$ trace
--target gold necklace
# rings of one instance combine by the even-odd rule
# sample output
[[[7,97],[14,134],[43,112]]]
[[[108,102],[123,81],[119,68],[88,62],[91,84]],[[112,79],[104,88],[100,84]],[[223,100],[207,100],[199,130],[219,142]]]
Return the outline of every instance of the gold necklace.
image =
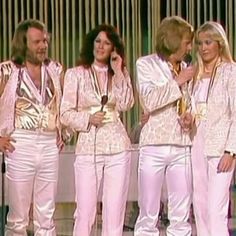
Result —
[[[204,67],[204,71],[203,69],[204,73],[208,74],[212,74],[216,66],[219,62],[220,61],[221,61],[220,57],[219,57],[216,59],[217,60],[207,66],[211,67],[209,68],[211,69],[207,68],[206,67],[205,65]]]
[[[215,62],[213,68],[213,70],[211,72],[210,81],[208,87],[206,102],[208,102],[208,100],[211,88],[212,88],[215,78],[217,69],[219,65],[220,65],[222,61],[221,57],[219,57]]]

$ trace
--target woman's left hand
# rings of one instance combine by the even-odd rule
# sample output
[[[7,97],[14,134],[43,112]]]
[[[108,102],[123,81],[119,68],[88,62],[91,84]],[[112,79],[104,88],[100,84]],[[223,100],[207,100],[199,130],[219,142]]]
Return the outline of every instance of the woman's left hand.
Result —
[[[232,170],[233,166],[234,163],[235,165],[235,159],[231,156],[229,154],[225,153],[221,158],[217,168],[217,171],[218,173],[223,172],[228,172]]]
[[[58,133],[57,138],[57,142],[56,143],[59,150],[60,153],[64,147],[65,144],[60,135]]]
[[[111,53],[110,60],[111,67],[114,72],[115,73],[122,70],[122,59],[119,54],[115,51],[114,51]]]

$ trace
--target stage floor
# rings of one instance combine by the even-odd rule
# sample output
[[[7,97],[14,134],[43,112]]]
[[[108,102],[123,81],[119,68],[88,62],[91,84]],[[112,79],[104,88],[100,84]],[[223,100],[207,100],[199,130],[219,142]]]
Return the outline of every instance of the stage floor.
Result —
[[[73,222],[73,214],[75,207],[75,203],[57,203],[57,206],[54,219],[55,219],[56,226],[57,230],[57,236],[71,236],[72,234],[74,220]],[[132,202],[128,202],[127,207],[125,219],[125,223],[123,236],[129,236],[133,235],[133,231],[132,229],[134,225],[137,214],[137,203]],[[232,214],[229,220],[230,236],[236,236],[236,209],[235,211],[236,203],[236,188],[232,186],[232,193],[231,204],[234,209],[231,209],[231,214]],[[101,210],[98,204],[98,213],[97,218],[98,226],[98,230],[97,234],[92,234],[92,236],[100,236],[101,234]],[[160,233],[161,231],[160,236],[166,236],[165,232],[166,226],[160,221],[159,225]],[[192,231],[192,236],[197,236],[195,227],[194,220],[194,219],[191,219]],[[31,224],[31,226],[29,229],[33,226]]]
[[[57,232],[57,236],[70,236],[72,235],[74,219],[73,221],[73,215],[75,207],[74,198],[73,165],[74,159],[73,150],[67,148],[62,154],[60,158],[59,177],[58,196],[56,206],[55,218],[54,216]],[[123,236],[133,235],[133,228],[137,215],[137,202],[133,202],[137,200],[137,170],[138,150],[134,145],[132,152],[132,162],[131,179],[128,200],[127,208],[125,217],[125,221],[124,232]],[[236,191],[235,176],[234,179],[232,188],[231,203],[231,215],[229,220],[230,236],[236,236]],[[92,236],[101,236],[101,210],[99,206],[98,214],[97,218],[98,226],[98,234],[92,234]],[[165,232],[166,226],[160,221],[159,227],[161,232],[159,236],[165,236]],[[30,218],[29,235],[32,236],[32,213]],[[192,224],[193,231],[192,235],[196,236],[196,231],[194,221],[195,220],[191,220]],[[6,203],[7,201],[7,193],[6,195]]]

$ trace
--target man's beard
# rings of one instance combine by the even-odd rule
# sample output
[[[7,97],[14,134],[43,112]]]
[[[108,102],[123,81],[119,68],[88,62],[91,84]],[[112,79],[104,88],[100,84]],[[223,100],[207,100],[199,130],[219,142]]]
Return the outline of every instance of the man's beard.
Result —
[[[44,57],[38,57],[34,54],[31,52],[27,50],[26,55],[26,61],[27,61],[33,64],[38,65],[45,61],[47,57],[47,56],[46,52]]]

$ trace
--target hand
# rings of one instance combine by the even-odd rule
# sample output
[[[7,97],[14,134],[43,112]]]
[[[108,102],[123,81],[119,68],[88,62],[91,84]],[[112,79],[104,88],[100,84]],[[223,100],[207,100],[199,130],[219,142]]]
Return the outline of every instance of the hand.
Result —
[[[113,51],[110,56],[110,61],[111,67],[114,72],[115,73],[122,70],[122,59],[119,54],[115,51]]]
[[[61,152],[65,145],[64,141],[63,141],[61,136],[58,134],[57,137],[57,142],[56,143],[59,150],[59,152]]]
[[[150,116],[150,114],[148,113],[142,113],[141,116],[141,126],[143,127],[147,122]]]
[[[193,117],[191,113],[187,112],[186,112],[182,114],[179,119],[179,123],[182,128],[184,132],[189,132],[191,130],[193,122]]]
[[[228,172],[232,170],[233,166],[234,163],[235,165],[235,159],[231,156],[230,155],[230,154],[225,153],[221,158],[217,168],[217,173],[226,172]]]
[[[96,126],[97,127],[101,125],[104,119],[105,113],[106,112],[103,112],[99,111],[95,113],[90,115],[89,119],[89,123],[92,125]]]
[[[196,72],[196,68],[193,66],[188,66],[188,67],[180,71],[179,75],[175,78],[177,79],[175,79],[179,86],[180,86],[191,80],[194,76]]]
[[[13,138],[9,137],[0,137],[0,151],[4,152],[8,151],[12,153],[15,149],[15,148],[12,144],[11,142],[16,142]]]

